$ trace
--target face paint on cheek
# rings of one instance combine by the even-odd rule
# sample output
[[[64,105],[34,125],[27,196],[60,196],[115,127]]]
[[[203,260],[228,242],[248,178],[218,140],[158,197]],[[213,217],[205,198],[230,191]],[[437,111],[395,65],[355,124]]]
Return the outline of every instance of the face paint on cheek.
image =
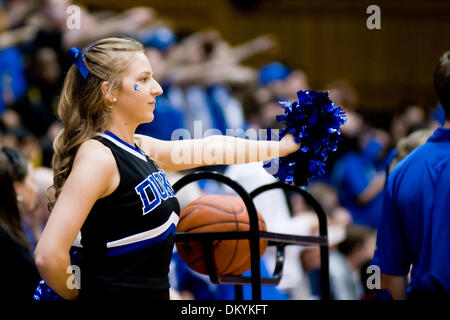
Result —
[[[135,91],[139,91],[140,93],[140,90],[138,84],[135,83],[134,85],[134,89]]]

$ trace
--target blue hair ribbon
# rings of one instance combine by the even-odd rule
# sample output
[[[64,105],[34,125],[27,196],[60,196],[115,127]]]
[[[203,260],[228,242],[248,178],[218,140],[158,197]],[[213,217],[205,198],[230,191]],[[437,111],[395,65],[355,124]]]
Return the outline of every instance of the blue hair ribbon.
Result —
[[[84,53],[80,51],[77,47],[73,47],[69,49],[69,53],[68,53],[70,61],[75,64],[80,73],[83,77],[85,79],[87,78],[90,72],[83,60],[84,54]],[[86,49],[85,52],[87,51]]]

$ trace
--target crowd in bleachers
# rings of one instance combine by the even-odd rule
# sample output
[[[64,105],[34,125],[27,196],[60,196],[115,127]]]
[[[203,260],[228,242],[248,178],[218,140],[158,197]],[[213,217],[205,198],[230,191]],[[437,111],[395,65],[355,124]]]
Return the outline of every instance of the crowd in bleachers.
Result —
[[[328,216],[330,240],[330,266],[331,294],[334,299],[363,299],[372,296],[365,283],[366,271],[374,253],[376,234],[382,210],[382,194],[387,176],[394,166],[412,150],[425,142],[434,130],[444,122],[443,110],[436,105],[431,108],[412,103],[397,109],[392,115],[390,124],[378,129],[360,112],[358,94],[347,81],[333,81],[321,88],[311,88],[307,79],[315,75],[276,61],[270,61],[256,69],[245,65],[246,58],[281,45],[272,36],[263,35],[236,46],[231,45],[218,31],[209,29],[196,32],[183,32],[176,29],[176,25],[160,18],[155,10],[145,7],[133,8],[123,12],[92,12],[81,6],[81,30],[68,29],[66,23],[69,0],[60,1],[6,0],[0,3],[0,147],[14,149],[29,160],[32,190],[36,195],[32,205],[24,206],[20,188],[16,190],[21,226],[32,251],[35,246],[49,214],[47,207],[47,190],[52,184],[51,158],[53,140],[62,128],[56,114],[56,107],[64,76],[69,66],[67,51],[72,46],[85,47],[97,39],[108,36],[126,36],[135,38],[143,44],[156,78],[165,92],[156,98],[155,122],[141,125],[136,132],[165,140],[179,138],[177,129],[186,128],[191,138],[199,138],[215,129],[224,134],[231,128],[234,134],[244,136],[247,129],[280,128],[275,116],[283,113],[278,100],[296,100],[296,91],[311,89],[330,92],[330,99],[346,110],[348,121],[342,128],[342,140],[337,151],[327,160],[327,175],[313,179],[306,188],[321,204]],[[289,247],[286,251],[286,261],[282,282],[275,288],[263,288],[263,299],[319,299],[321,295],[319,281],[320,258],[318,248]],[[311,209],[299,195],[278,190],[256,199],[255,204],[266,220],[269,231],[312,235],[318,233],[318,221]],[[233,299],[232,286],[218,286],[210,283],[207,277],[189,270],[174,252],[171,276],[174,297],[197,299]],[[211,168],[232,177],[250,191],[263,184],[275,181],[259,164],[253,164]],[[180,203],[184,205],[198,195],[211,192],[226,193],[231,191],[211,182],[201,181],[187,193],[180,193]],[[270,275],[275,253],[269,248],[262,262],[264,272]],[[170,177],[172,183],[184,173],[173,173]],[[0,228],[5,229],[6,219],[1,217]],[[8,254],[2,242],[0,251],[2,255]],[[6,208],[0,208],[0,214],[6,214]],[[244,293],[249,297],[248,287]]]

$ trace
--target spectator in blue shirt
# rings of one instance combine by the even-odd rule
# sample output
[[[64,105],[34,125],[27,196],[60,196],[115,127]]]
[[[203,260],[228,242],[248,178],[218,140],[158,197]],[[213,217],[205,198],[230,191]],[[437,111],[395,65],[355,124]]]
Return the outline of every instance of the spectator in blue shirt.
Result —
[[[331,176],[332,183],[338,189],[339,199],[341,203],[351,214],[355,224],[366,226],[376,230],[379,226],[382,209],[382,191],[384,187],[386,176],[385,167],[378,165],[380,156],[386,148],[388,143],[386,133],[381,130],[375,130],[375,133],[370,135],[368,139],[361,136],[360,140],[364,141],[362,150],[355,152],[350,152],[337,161],[333,169]]]
[[[388,289],[394,299],[450,297],[450,185],[450,116],[447,116],[444,126],[437,129],[424,145],[416,149],[398,164],[389,176],[384,197],[384,206],[381,225],[378,231],[377,246],[375,253],[374,263],[379,265],[382,274],[381,281],[383,289]],[[434,82],[436,93],[447,115],[450,115],[450,51],[442,56],[434,74]],[[406,279],[411,268],[411,280],[409,284]]]

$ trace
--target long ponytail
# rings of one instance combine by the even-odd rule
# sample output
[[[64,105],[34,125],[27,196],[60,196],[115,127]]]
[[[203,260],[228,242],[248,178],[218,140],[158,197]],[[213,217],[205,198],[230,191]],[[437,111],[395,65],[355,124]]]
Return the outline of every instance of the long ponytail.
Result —
[[[94,137],[96,133],[104,131],[108,124],[111,107],[107,103],[101,90],[102,83],[107,80],[110,84],[110,92],[121,88],[121,74],[126,68],[130,60],[130,54],[143,51],[142,45],[133,39],[117,38],[106,38],[99,41],[89,47],[82,60],[89,70],[89,74],[85,80],[75,65],[71,66],[66,76],[58,106],[58,115],[63,124],[64,128],[53,142],[54,152],[52,163],[54,175],[54,201],[49,201],[49,209],[52,209],[71,170],[76,153],[82,143]]]

